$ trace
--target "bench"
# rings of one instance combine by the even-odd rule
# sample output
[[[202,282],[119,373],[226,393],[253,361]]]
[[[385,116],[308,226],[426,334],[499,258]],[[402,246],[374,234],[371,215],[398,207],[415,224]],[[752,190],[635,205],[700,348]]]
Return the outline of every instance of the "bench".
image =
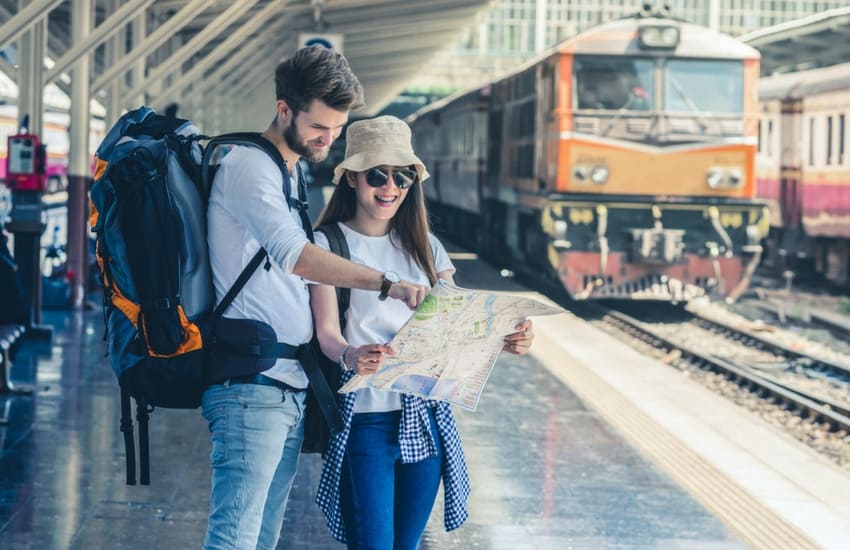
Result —
[[[20,386],[13,383],[10,378],[12,366],[12,356],[17,344],[25,332],[25,327],[21,325],[0,325],[0,396],[9,395],[23,395],[32,393],[33,389],[28,386]],[[4,424],[8,422],[7,414],[0,413],[0,425]],[[10,401],[6,400],[6,406],[4,410],[8,409]]]
[[[31,393],[33,389],[29,388],[17,387],[10,379],[12,363],[12,356],[17,344],[25,332],[25,327],[21,325],[0,325],[0,395],[8,393],[18,394],[23,393]]]

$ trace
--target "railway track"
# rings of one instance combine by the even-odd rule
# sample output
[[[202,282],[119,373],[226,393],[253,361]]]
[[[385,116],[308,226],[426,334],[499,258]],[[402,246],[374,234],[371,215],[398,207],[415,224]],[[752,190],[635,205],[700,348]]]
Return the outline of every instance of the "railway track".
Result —
[[[722,353],[709,351],[707,346],[689,344],[683,330],[672,329],[679,335],[672,335],[669,325],[665,330],[619,311],[610,310],[601,314],[601,320],[636,339],[662,350],[667,357],[674,357],[694,367],[719,374],[743,389],[789,411],[793,411],[800,417],[822,425],[832,432],[850,433],[850,398],[844,402],[816,394],[749,365],[740,358],[740,350],[728,349]],[[776,355],[775,363],[823,372],[850,379],[850,372],[843,366],[792,350],[774,342],[765,341],[747,332],[710,319],[695,316],[694,323],[733,342],[739,347],[757,346],[762,352],[768,350]]]

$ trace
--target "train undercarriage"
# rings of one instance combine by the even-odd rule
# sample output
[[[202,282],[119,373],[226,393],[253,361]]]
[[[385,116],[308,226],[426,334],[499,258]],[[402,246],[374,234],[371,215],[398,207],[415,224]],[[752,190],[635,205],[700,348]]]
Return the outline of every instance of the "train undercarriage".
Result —
[[[761,241],[767,230],[767,211],[764,205],[750,201],[661,203],[626,199],[610,200],[566,196],[549,199],[542,209],[521,208],[493,200],[482,203],[482,213],[478,215],[443,205],[432,205],[436,228],[457,242],[500,264],[538,273],[559,281],[574,299],[610,299],[686,301],[705,295],[722,296],[733,300],[744,291],[761,257]]]

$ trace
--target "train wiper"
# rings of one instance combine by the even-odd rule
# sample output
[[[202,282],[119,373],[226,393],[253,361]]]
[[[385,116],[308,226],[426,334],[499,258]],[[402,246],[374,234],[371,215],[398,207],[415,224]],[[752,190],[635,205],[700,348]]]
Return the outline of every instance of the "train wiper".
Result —
[[[701,130],[704,134],[709,125],[708,122],[703,115],[701,110],[684,90],[675,77],[670,73],[668,77],[670,84],[687,106],[695,115],[695,117],[700,126]]]
[[[603,131],[602,129],[601,135],[606,136],[613,127],[616,122],[621,119],[626,112],[630,111],[632,107],[639,102],[648,100],[648,96],[646,92],[643,88],[637,87],[630,90],[626,103],[618,109],[614,116],[610,119],[608,124]]]

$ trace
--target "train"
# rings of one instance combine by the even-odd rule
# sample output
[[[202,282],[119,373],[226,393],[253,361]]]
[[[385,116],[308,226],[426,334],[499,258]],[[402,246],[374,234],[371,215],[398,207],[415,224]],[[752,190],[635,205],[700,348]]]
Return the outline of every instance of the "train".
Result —
[[[769,202],[771,214],[770,231],[765,244],[765,263],[768,268],[817,280],[844,291],[850,289],[850,143],[848,133],[850,122],[850,62],[837,65],[763,78],[759,89],[761,116],[757,160],[757,194]]]
[[[578,34],[507,75],[426,106],[408,117],[416,151],[429,167],[431,179],[424,185],[435,229],[487,259],[559,284],[575,299],[657,300],[680,302],[711,294],[734,300],[745,290],[761,257],[770,218],[766,202],[757,198],[755,172],[759,122],[758,94],[760,54],[750,46],[727,35],[656,12],[645,12],[596,26]]]

